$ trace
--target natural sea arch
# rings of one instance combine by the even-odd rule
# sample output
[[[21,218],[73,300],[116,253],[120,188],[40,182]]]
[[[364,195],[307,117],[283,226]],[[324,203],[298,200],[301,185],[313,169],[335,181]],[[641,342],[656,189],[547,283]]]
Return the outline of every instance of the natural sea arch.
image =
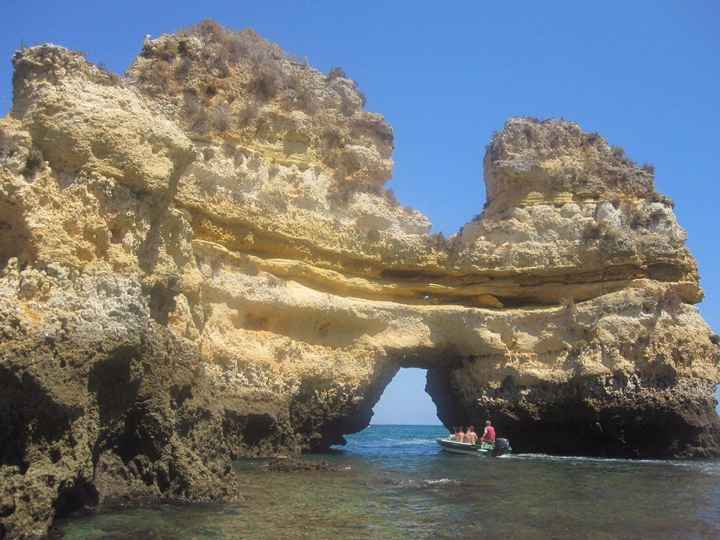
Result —
[[[712,399],[712,413],[693,411],[692,422],[685,422],[685,409],[653,407],[652,403],[638,402],[633,406],[607,406],[586,397],[601,391],[593,377],[576,377],[564,382],[538,384],[532,387],[534,394],[520,380],[509,374],[495,387],[490,387],[482,378],[485,359],[461,354],[458,350],[444,347],[440,350],[429,348],[405,353],[380,367],[373,382],[355,407],[319,426],[319,436],[314,439],[310,450],[324,452],[332,446],[345,444],[344,435],[358,433],[374,423],[374,411],[385,406],[382,397],[388,387],[394,393],[393,380],[399,376],[398,382],[402,383],[404,372],[414,372],[414,380],[398,392],[400,398],[412,402],[432,400],[437,418],[447,428],[454,426],[481,425],[490,418],[500,434],[512,441],[513,447],[522,452],[538,452],[562,455],[582,455],[616,457],[672,456],[676,438],[692,440],[705,424],[716,422],[716,401]],[[432,418],[432,406],[429,406],[424,418]],[[620,386],[623,382],[614,379],[609,382]]]
[[[477,424],[480,417],[487,419],[487,414],[479,408],[468,404],[468,391],[473,391],[463,383],[467,381],[465,370],[475,359],[465,358],[454,351],[444,348],[440,350],[425,350],[404,354],[398,359],[387,364],[377,372],[375,380],[367,389],[361,402],[345,413],[320,426],[309,450],[323,452],[336,445],[344,445],[346,441],[344,436],[360,432],[373,423],[391,423],[386,421],[382,422],[375,418],[375,412],[385,407],[384,394],[389,388],[391,405],[393,399],[402,400],[406,405],[421,402],[424,413],[422,422],[409,422],[400,417],[401,421],[392,423],[405,424],[415,423],[419,424],[452,426]]]

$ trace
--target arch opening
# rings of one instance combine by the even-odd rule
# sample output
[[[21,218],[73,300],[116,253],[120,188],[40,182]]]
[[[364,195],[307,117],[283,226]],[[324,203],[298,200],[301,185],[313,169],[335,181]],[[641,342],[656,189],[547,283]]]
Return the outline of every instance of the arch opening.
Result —
[[[443,425],[439,418],[436,405],[427,391],[427,370],[420,368],[401,368],[384,390],[379,400],[373,408],[373,414],[370,425]]]
[[[318,418],[316,432],[309,450],[313,452],[325,452],[332,446],[344,446],[347,441],[344,436],[360,432],[372,425],[454,426],[467,423],[469,410],[458,385],[458,370],[462,370],[463,357],[453,350],[444,348],[405,352],[393,362],[385,364],[377,373],[372,384],[368,386],[362,400],[330,419]]]

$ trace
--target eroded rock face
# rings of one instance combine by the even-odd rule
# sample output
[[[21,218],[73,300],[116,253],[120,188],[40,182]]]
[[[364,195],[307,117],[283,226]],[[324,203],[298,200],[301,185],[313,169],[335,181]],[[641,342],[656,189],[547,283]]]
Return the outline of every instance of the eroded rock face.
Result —
[[[392,173],[393,133],[381,115],[366,112],[357,85],[338,69],[325,76],[248,31],[233,33],[207,22],[188,31],[148,41],[125,78],[113,76],[62,47],[43,44],[15,55],[14,111],[0,123],[0,531],[12,537],[43,535],[56,515],[109,501],[173,499],[202,500],[240,497],[228,468],[231,458],[325,449],[368,425],[377,398],[400,367],[428,368],[428,391],[446,425],[480,423],[490,416],[518,450],[637,457],[716,456],[720,448],[713,390],[719,379],[720,342],[693,307],[702,297],[697,270],[669,200],[654,191],[652,170],[638,167],[600,137],[566,121],[512,118],[489,145],[484,163],[488,202],[482,214],[449,240],[429,235],[430,223],[420,212],[399,206],[383,185]]]

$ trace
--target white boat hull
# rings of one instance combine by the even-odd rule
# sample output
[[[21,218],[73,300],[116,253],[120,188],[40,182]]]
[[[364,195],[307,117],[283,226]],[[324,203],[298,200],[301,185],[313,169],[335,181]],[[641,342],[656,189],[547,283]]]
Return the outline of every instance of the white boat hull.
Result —
[[[509,453],[511,449],[508,442],[503,439],[503,443],[499,445],[498,452],[496,452],[496,446],[488,443],[483,443],[475,445],[468,443],[464,443],[447,439],[435,439],[445,451],[452,453],[470,455],[491,456]]]

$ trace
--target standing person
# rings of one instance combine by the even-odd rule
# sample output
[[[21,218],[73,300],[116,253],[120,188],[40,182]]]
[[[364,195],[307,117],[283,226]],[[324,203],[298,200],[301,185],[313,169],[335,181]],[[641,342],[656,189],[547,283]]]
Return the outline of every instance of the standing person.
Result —
[[[484,432],[481,438],[481,442],[485,442],[495,444],[496,435],[494,427],[492,425],[490,420],[485,421],[485,427]]]

